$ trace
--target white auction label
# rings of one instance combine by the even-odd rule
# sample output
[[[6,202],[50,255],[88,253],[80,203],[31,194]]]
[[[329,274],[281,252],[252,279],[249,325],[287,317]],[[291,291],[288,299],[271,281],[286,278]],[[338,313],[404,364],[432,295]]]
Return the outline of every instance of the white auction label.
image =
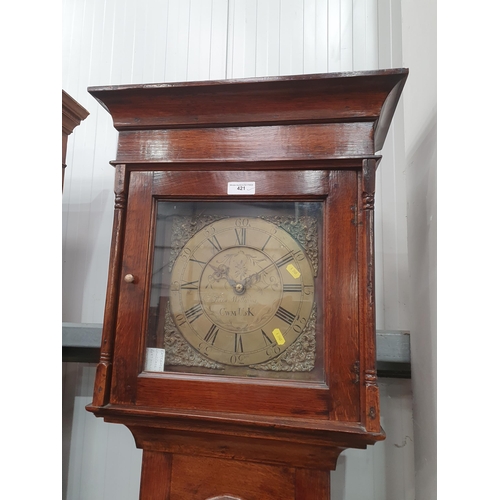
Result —
[[[227,194],[240,195],[255,195],[255,182],[228,182]]]
[[[146,354],[145,371],[160,372],[164,372],[165,353],[165,349],[159,348],[146,348]]]

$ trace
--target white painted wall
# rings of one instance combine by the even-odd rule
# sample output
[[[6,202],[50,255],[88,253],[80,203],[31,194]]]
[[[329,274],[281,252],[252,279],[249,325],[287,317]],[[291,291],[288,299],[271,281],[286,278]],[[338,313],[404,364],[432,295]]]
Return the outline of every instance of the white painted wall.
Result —
[[[77,323],[102,323],[114,200],[113,189],[114,170],[108,163],[115,158],[117,135],[109,115],[87,92],[87,87],[95,85],[161,82],[375,69],[402,66],[398,2],[389,0],[123,0],[63,0],[63,88],[89,111],[90,115],[69,138],[63,202],[63,321]],[[404,158],[401,140],[403,110],[400,106],[384,147],[377,188],[376,234],[377,258],[376,266],[377,324],[378,329],[408,329],[407,305],[408,287],[405,208],[403,168]]]
[[[420,23],[431,15],[433,0],[154,0],[63,0],[63,88],[91,113],[70,137],[63,200],[63,322],[102,323],[114,203],[113,186],[114,169],[108,163],[115,158],[117,134],[107,113],[86,91],[88,86],[99,85],[214,79],[371,69],[410,66],[410,76],[403,103],[398,108],[382,153],[384,157],[378,172],[376,200],[376,263],[377,329],[409,329],[426,330],[415,321],[422,304],[420,293],[432,282],[432,264],[422,272],[419,252],[413,254],[412,272],[420,275],[419,285],[410,284],[408,264],[408,241],[420,241],[419,222],[422,191],[407,186],[408,145],[413,146],[420,132],[414,129],[413,113],[418,112],[418,123],[424,123],[432,107],[418,108],[417,101],[405,98],[413,77],[428,86],[427,100],[434,80],[426,75],[418,25],[409,22],[414,14]],[[128,430],[106,424],[82,409],[90,401],[94,366],[70,363],[64,367],[64,463],[63,476],[65,499],[137,499],[141,452],[136,450]],[[413,469],[412,387],[409,381],[386,381],[381,382],[383,424],[389,438],[365,451],[351,450],[344,453],[334,476],[332,499],[414,500]],[[422,393],[420,441],[417,445],[417,464],[427,463],[433,448],[424,428],[432,419],[432,407],[425,402],[429,398]],[[432,374],[433,358],[426,360],[425,332],[413,357],[414,368],[423,362]],[[434,475],[432,464],[422,467],[418,480],[422,488]],[[130,481],[125,492],[112,489],[123,470]],[[425,53],[435,53],[432,37],[427,39]],[[433,242],[431,238],[423,245],[431,255]],[[416,306],[410,316],[410,290]],[[409,20],[401,22],[402,5]],[[407,203],[414,203],[410,208],[407,228]],[[426,378],[418,382],[423,389]]]
[[[106,423],[85,410],[85,406],[91,402],[96,368],[94,364],[78,363],[63,363],[63,392],[62,419],[63,443],[62,485],[63,499],[70,500],[138,500],[139,494],[142,451],[137,449],[131,433],[125,426]]]
[[[411,68],[411,76],[408,80],[403,97],[405,116],[404,124],[406,189],[408,212],[408,252],[411,313],[409,322],[411,334],[412,362],[412,376],[414,399],[416,500],[432,500],[436,498],[437,480],[436,476],[437,462],[437,257],[437,107],[436,0],[402,0],[403,63]]]

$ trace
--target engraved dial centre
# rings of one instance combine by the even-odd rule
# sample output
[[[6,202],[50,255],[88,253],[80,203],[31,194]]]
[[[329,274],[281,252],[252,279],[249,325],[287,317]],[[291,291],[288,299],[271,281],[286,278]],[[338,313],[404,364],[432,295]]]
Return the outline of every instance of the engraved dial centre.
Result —
[[[200,281],[200,301],[207,316],[217,325],[227,331],[238,333],[246,333],[262,328],[275,314],[279,307],[282,296],[282,281],[279,272],[271,259],[261,251],[253,248],[240,246],[228,248],[216,254],[207,264],[202,273]]]

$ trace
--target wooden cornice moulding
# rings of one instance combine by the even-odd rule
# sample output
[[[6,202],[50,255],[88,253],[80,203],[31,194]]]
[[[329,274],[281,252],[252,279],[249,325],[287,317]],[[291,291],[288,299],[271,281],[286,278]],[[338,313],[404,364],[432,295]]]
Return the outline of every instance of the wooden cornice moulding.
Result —
[[[66,165],[66,160],[68,137],[73,131],[75,127],[79,125],[90,113],[66,92],[62,89],[62,184],[64,188],[64,176]]]
[[[408,74],[407,68],[373,71],[234,80],[90,87],[89,91],[113,117],[114,126],[119,132],[119,161],[173,162],[178,161],[246,161],[259,150],[270,151],[266,142],[272,141],[277,149],[267,160],[334,158],[346,156],[374,154],[382,148],[394,112]],[[311,132],[313,143],[297,144],[293,151],[288,151],[286,146],[293,143],[298,129]],[[218,148],[213,147],[214,136],[218,141]],[[245,150],[239,150],[240,144],[245,144]],[[158,149],[160,142],[165,147]]]
[[[67,135],[71,134],[76,126],[78,126],[90,113],[66,92],[62,89],[62,132]]]

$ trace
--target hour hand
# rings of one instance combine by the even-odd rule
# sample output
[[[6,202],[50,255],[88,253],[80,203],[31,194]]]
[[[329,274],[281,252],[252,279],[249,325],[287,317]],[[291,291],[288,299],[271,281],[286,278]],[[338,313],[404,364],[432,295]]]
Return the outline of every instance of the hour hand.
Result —
[[[227,275],[228,270],[226,266],[222,265],[218,266],[220,267],[215,267],[214,265],[210,264],[208,265],[215,271],[214,275],[217,280],[223,278],[230,284],[230,286],[234,287],[237,283],[233,280]]]

